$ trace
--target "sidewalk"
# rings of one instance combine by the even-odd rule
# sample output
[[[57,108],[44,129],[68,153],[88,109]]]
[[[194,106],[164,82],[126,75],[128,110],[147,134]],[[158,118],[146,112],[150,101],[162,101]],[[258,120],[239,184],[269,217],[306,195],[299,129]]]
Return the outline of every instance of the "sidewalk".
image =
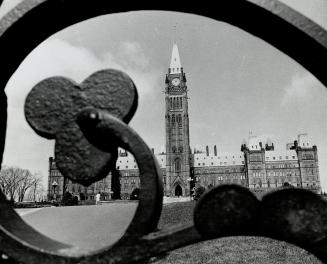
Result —
[[[18,213],[18,215],[22,216],[33,213],[42,209],[45,209],[42,207],[40,208],[19,208],[14,210]]]
[[[179,202],[184,202],[191,201],[191,198],[189,197],[168,197],[164,196],[163,199],[163,203],[165,204]]]

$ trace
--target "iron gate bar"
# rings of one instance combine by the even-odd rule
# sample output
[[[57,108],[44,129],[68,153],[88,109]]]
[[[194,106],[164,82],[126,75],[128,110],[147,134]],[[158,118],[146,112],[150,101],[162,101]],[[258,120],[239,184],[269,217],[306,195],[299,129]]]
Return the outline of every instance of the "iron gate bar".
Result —
[[[200,15],[223,21],[240,28],[266,41],[291,57],[301,64],[326,86],[327,82],[327,77],[325,73],[327,58],[327,32],[322,28],[309,19],[276,0],[251,0],[235,1],[225,0],[219,1],[218,9],[213,3],[203,5],[178,2],[168,8],[164,2],[157,3],[133,2],[129,4],[119,2],[114,4],[106,0],[27,0],[20,4],[0,21],[0,67],[1,75],[0,84],[2,88],[0,96],[0,116],[2,121],[0,125],[0,162],[2,159],[5,137],[7,114],[7,100],[3,89],[11,76],[26,56],[39,44],[48,37],[60,30],[74,24],[96,16],[112,13],[142,10],[160,10],[186,12]],[[35,230],[24,224],[18,215],[10,208],[3,195],[0,193],[0,209],[2,209],[0,217],[0,248],[7,254],[17,260],[27,263],[36,263],[40,262],[49,263],[105,263],[132,262],[191,243],[206,239],[204,235],[200,235],[194,227],[186,226],[180,229],[166,230],[140,237],[132,235],[133,228],[129,227],[128,231],[121,240],[111,247],[84,256],[60,243],[41,236]],[[160,176],[147,177],[158,183],[156,187],[147,180],[142,181],[141,190],[157,189],[154,203],[160,206],[162,197]],[[326,247],[324,241],[320,240],[321,245],[304,245],[294,239],[293,243],[300,245],[317,255],[322,261],[327,261]],[[154,230],[160,213],[160,209],[147,212],[149,219],[154,220],[152,225],[146,230],[142,229],[136,234],[143,235]],[[140,160],[138,165],[157,169],[153,157],[149,160]],[[103,114],[103,120],[107,130],[111,122],[115,123],[110,115]],[[325,218],[324,213],[327,207],[322,206],[321,210],[315,212]],[[315,204],[321,203],[318,196],[313,196],[311,201]],[[141,206],[136,211],[146,213],[145,209]],[[135,219],[142,219],[142,214],[137,213]],[[140,153],[136,152],[134,156],[143,155],[147,151]],[[226,189],[237,191],[232,185]],[[134,135],[126,127],[125,132]],[[146,204],[146,197],[143,197],[142,203]],[[126,125],[119,123],[118,128]],[[222,191],[216,188],[214,192]],[[326,233],[320,235],[326,238]],[[286,202],[286,207],[291,205]]]
[[[224,0],[219,1],[219,8],[207,4],[202,7],[194,4],[187,3],[187,5],[180,1],[174,5],[174,8],[168,8],[164,3],[158,2],[146,3],[138,0],[127,5],[121,4],[113,5],[105,0],[25,0],[3,18],[0,24],[0,56],[1,60],[0,71],[2,75],[0,86],[4,88],[8,80],[28,54],[40,43],[53,34],[69,26],[93,17],[113,13],[143,10],[157,10],[186,12],[206,16],[218,20],[223,21],[240,28],[264,40],[290,56],[314,75],[327,87],[327,77],[324,71],[327,59],[326,51],[327,47],[327,35],[326,30],[296,11],[276,0],[238,0],[234,1]],[[0,98],[0,119],[6,121],[6,116],[7,103],[5,93]],[[4,137],[0,137],[0,162],[2,158],[4,142]],[[0,135],[5,135],[5,126],[0,126]],[[60,13],[60,19],[57,18]],[[42,25],[40,29],[40,20]]]

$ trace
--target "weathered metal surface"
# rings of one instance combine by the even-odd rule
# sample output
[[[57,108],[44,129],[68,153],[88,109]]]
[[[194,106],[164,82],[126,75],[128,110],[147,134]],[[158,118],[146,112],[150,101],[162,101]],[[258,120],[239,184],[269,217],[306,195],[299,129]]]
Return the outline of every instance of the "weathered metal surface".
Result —
[[[67,148],[77,146],[77,151],[86,150],[93,147],[79,149],[77,143],[84,147],[84,137],[93,143],[99,151],[112,153],[112,149],[118,146],[124,147],[135,155],[141,172],[141,186],[140,203],[134,218],[125,235],[111,247],[85,255],[76,249],[51,240],[42,236],[22,222],[18,215],[14,213],[2,195],[0,199],[1,214],[0,219],[0,248],[12,259],[26,263],[124,263],[137,261],[178,247],[225,234],[221,230],[221,225],[226,225],[231,235],[244,234],[245,229],[241,227],[235,232],[231,231],[231,227],[225,220],[215,223],[216,218],[233,217],[237,226],[243,215],[247,221],[248,232],[258,235],[271,236],[290,241],[312,252],[325,262],[327,261],[327,245],[325,235],[325,213],[326,203],[309,195],[309,202],[299,206],[295,204],[302,201],[298,195],[288,201],[294,190],[286,190],[282,193],[277,192],[263,199],[257,212],[257,218],[253,217],[256,202],[244,191],[235,189],[235,185],[222,187],[221,192],[215,189],[205,195],[195,212],[197,226],[188,226],[155,232],[162,205],[162,182],[157,164],[150,150],[138,136],[126,124],[103,109],[82,109],[90,107],[98,108],[101,103],[97,105],[81,103],[81,93],[73,92],[76,96],[69,102],[78,106],[75,114],[65,113],[58,115],[59,122],[53,122],[48,126],[42,127],[35,123],[34,128],[40,135],[66,142],[59,152],[67,151],[63,156],[63,166],[66,157],[72,154]],[[327,60],[327,34],[325,30],[295,11],[275,0],[219,1],[219,7],[207,5],[203,5],[203,9],[197,4],[176,3],[168,8],[163,7],[160,2],[144,5],[138,1],[129,3],[118,3],[118,7],[107,1],[73,0],[26,0],[0,21],[0,85],[4,88],[6,83],[22,61],[36,46],[52,34],[75,23],[103,14],[136,10],[161,9],[199,14],[226,22],[241,28],[273,45],[299,62],[327,86],[327,76],[325,72]],[[0,95],[0,160],[1,162],[5,138],[7,101],[3,90]],[[124,122],[128,122],[136,108],[135,100],[126,110]],[[217,197],[230,200],[230,206],[214,204]],[[86,184],[90,183],[89,174],[101,175],[101,168],[92,173],[87,172],[88,177],[79,179]],[[282,203],[282,208],[274,208],[272,212],[264,211],[261,207],[268,206],[274,207],[274,203]],[[203,230],[199,223],[204,223],[207,216],[208,223]],[[254,231],[252,223],[262,223]],[[215,209],[210,208],[212,215],[205,210],[211,204]],[[105,159],[111,161],[115,159],[106,157],[99,164],[103,165]],[[44,30],[38,30],[41,20]],[[56,113],[58,109],[53,112],[47,112],[49,116]],[[71,121],[62,122],[64,116]],[[99,85],[92,82],[89,87]],[[270,224],[276,232],[272,234]],[[48,91],[46,101],[52,92]],[[109,162],[106,169],[114,164]],[[99,95],[89,94],[90,98]],[[70,174],[69,169],[63,175]],[[287,228],[283,230],[285,223]]]
[[[274,192],[263,197],[261,204],[261,225],[267,236],[283,240],[294,241],[299,244],[309,246],[327,237],[327,202],[320,196],[304,189],[288,189]]]
[[[194,224],[199,233],[208,238],[232,235],[244,235],[255,232],[257,225],[257,217],[260,206],[259,202],[251,191],[238,185],[221,185],[211,190],[200,199],[197,204],[194,211]]]
[[[28,122],[35,131],[35,132],[44,137],[52,139],[56,139],[55,150],[56,163],[60,171],[67,177],[77,182],[87,185],[107,176],[111,168],[114,167],[117,159],[117,146],[114,140],[110,141],[111,149],[107,148],[105,153],[101,148],[96,148],[87,141],[75,121],[77,114],[82,110],[88,107],[95,107],[99,109],[103,109],[127,123],[128,123],[135,112],[137,105],[137,92],[134,84],[130,78],[125,74],[116,70],[103,70],[93,74],[79,85],[73,81],[63,77],[55,77],[46,79],[37,84],[30,92],[26,98],[25,107],[25,115]]]
[[[132,222],[126,232],[128,234],[136,233],[144,235],[156,229],[161,212],[163,196],[163,184],[159,166],[151,150],[137,134],[128,125],[111,115],[106,111],[93,108],[89,108],[80,112],[77,118],[77,123],[81,128],[81,130],[89,142],[105,151],[110,151],[112,147],[111,141],[114,140],[117,145],[127,150],[134,156],[139,169],[141,186],[139,198],[139,204]]]

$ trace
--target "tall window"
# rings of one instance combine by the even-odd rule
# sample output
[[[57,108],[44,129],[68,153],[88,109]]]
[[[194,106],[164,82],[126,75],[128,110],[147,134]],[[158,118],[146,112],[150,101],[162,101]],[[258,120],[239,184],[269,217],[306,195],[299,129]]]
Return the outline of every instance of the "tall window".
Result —
[[[173,113],[172,118],[172,125],[174,128],[175,124],[175,115]]]
[[[181,170],[181,162],[179,158],[176,158],[174,164],[175,172],[180,172]]]
[[[182,127],[182,117],[180,113],[177,117],[177,122],[179,127]]]
[[[262,183],[260,179],[259,181],[259,187],[261,188],[262,187]]]
[[[176,146],[173,146],[172,148],[172,152],[175,153],[176,151]]]

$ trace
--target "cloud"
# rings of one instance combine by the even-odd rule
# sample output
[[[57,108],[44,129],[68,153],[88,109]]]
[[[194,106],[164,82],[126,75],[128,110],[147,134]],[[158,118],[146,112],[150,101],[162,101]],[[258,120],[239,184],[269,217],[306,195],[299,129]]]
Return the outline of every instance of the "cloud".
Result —
[[[0,19],[3,16],[18,4],[24,0],[4,0],[1,6],[0,11]]]
[[[306,101],[311,98],[316,98],[321,95],[326,96],[326,91],[321,89],[321,88],[318,84],[317,80],[313,75],[308,72],[307,72],[303,74],[298,74],[294,75],[289,85],[285,86],[284,91],[284,95],[282,99],[282,105],[285,105],[294,102],[298,103],[302,101]]]
[[[53,155],[53,143],[41,138],[34,133],[27,123],[24,116],[23,107],[26,96],[32,87],[40,81],[45,78],[59,75],[68,77],[80,83],[91,74],[96,71],[101,69],[112,68],[124,71],[132,78],[138,89],[140,101],[147,95],[151,94],[160,84],[161,78],[160,72],[152,67],[149,59],[146,55],[141,46],[135,42],[123,42],[118,48],[117,54],[108,52],[101,57],[97,56],[89,50],[83,47],[75,46],[65,41],[55,38],[50,38],[33,51],[29,55],[21,64],[9,81],[5,89],[8,96],[8,119],[6,145],[4,156],[4,164],[20,166],[35,171],[41,170],[44,175],[47,175],[48,156]]]
[[[126,63],[128,67],[132,67],[131,66],[135,69],[148,70],[150,66],[150,62],[149,57],[147,57],[144,51],[139,43],[135,42],[122,42],[120,46],[119,52],[118,54],[121,59],[122,57],[121,64],[122,65],[126,65]]]
[[[12,96],[16,103],[18,96],[21,100],[18,102],[20,106],[28,92],[36,83],[45,78],[57,75],[68,77],[78,82],[81,82],[92,73],[98,70],[108,68],[112,68],[124,71],[132,78],[136,85],[140,94],[146,94],[156,87],[160,75],[158,71],[150,67],[149,59],[147,58],[140,45],[134,42],[122,42],[118,54],[114,55],[108,52],[100,58],[87,49],[83,47],[74,46],[63,40],[52,38],[43,43],[26,58],[17,70],[9,82],[6,88],[7,94]]]

